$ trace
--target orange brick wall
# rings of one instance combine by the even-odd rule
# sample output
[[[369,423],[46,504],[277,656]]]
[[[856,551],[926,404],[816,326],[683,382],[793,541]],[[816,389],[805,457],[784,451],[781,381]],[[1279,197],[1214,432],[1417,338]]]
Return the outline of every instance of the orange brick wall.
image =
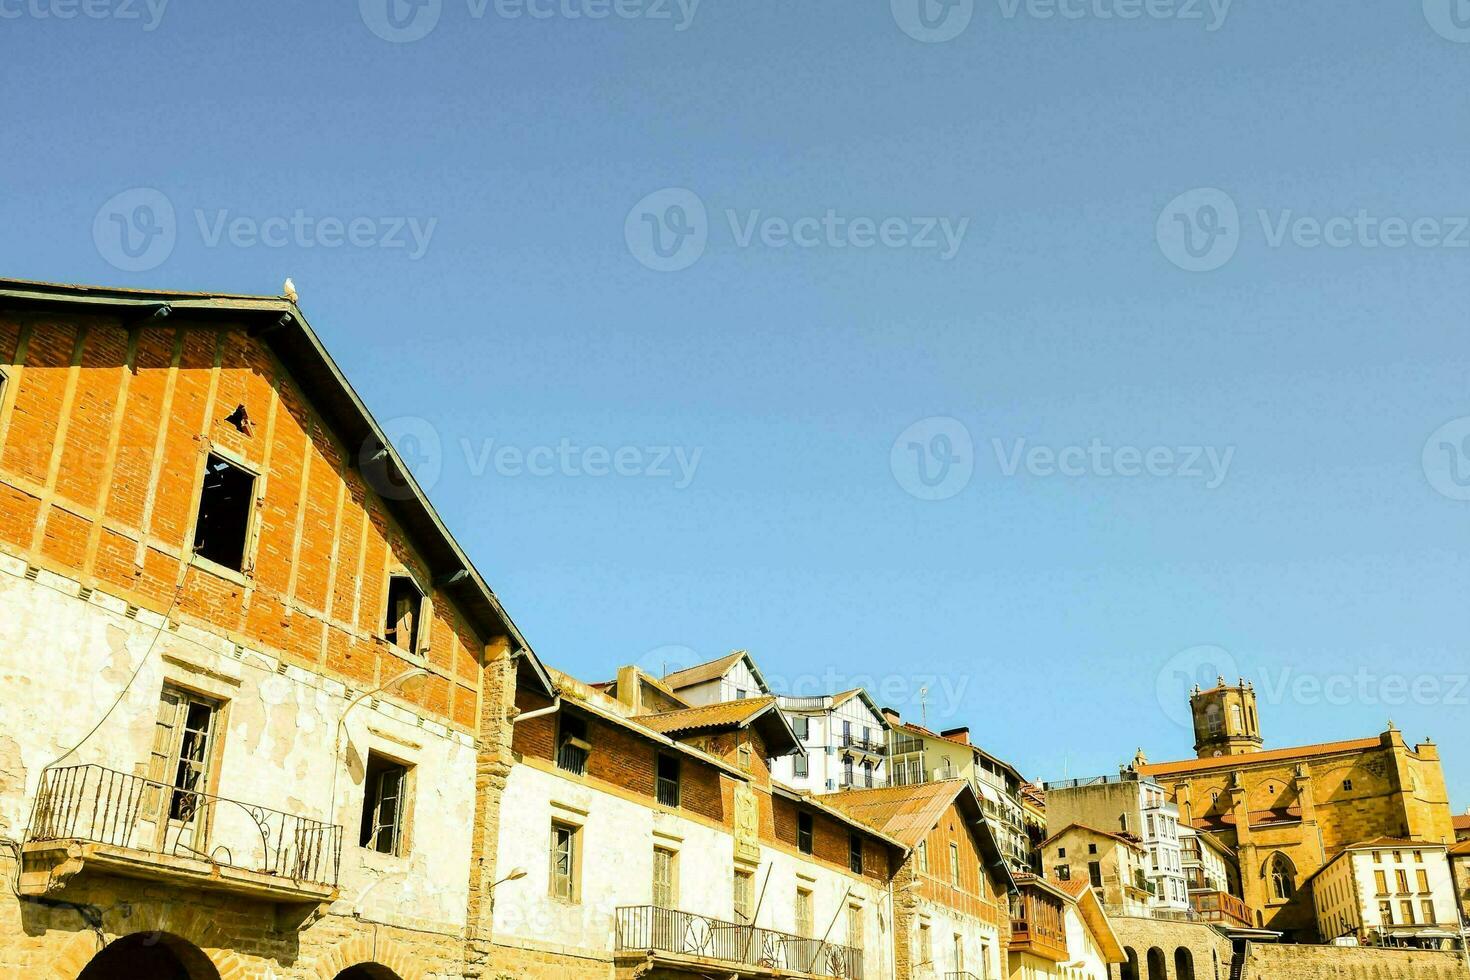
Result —
[[[956,804],[952,804],[925,839],[928,858],[928,872],[918,872],[920,894],[925,898],[963,913],[975,916],[998,925],[1009,923],[1008,899],[998,879],[982,872],[982,856],[976,844],[975,836]],[[958,845],[959,882],[955,883],[951,877],[950,844]]]
[[[213,628],[364,689],[373,687],[411,665],[382,639],[386,580],[391,570],[410,569],[427,586],[428,572],[383,505],[351,464],[356,452],[324,427],[309,401],[263,343],[242,329],[176,321],[129,331],[106,316],[0,316],[0,359],[8,378],[0,415],[0,548],[152,610]],[[214,445],[225,448],[260,472],[255,558],[243,581],[188,564],[204,456]],[[431,678],[398,691],[429,714],[465,730],[474,730],[483,642],[452,603],[436,593],[425,625]],[[245,405],[254,429],[246,435],[224,420],[239,405]]]

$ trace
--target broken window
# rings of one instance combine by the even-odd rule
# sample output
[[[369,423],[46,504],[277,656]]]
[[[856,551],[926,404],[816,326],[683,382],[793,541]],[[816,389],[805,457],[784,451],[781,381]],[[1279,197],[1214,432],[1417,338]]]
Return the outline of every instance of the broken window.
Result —
[[[166,686],[160,695],[160,709],[155,728],[153,756],[150,768],[154,779],[168,786],[167,813],[169,820],[188,825],[207,802],[200,794],[207,793],[212,757],[218,706],[216,702]]]
[[[550,892],[553,897],[572,902],[578,901],[579,893],[578,882],[579,864],[578,830],[574,826],[553,821],[551,828],[550,853]]]
[[[408,768],[370,751],[368,758],[359,846],[385,854],[397,855],[402,853],[404,814]]]
[[[390,576],[384,635],[389,642],[411,653],[419,653],[419,623],[424,595],[412,578],[406,575]]]
[[[590,749],[590,744],[587,739],[587,726],[583,719],[573,716],[562,714],[556,761],[560,769],[579,775],[585,775]]]
[[[811,854],[813,850],[813,817],[808,813],[798,813],[797,841],[799,850],[805,854]]]
[[[857,833],[849,832],[849,866],[851,871],[858,874],[863,873],[863,850],[861,837]]]
[[[237,571],[243,571],[254,496],[255,474],[211,452],[207,457],[196,522],[194,545],[195,554],[217,565]]]
[[[657,758],[656,794],[658,802],[662,805],[670,807],[678,807],[680,803],[680,764],[678,758],[661,754]]]

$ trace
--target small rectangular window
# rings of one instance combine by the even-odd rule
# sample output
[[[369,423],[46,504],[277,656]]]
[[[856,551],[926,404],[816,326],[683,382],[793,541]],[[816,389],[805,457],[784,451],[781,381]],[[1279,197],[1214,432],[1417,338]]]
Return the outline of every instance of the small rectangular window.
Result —
[[[752,921],[754,894],[754,876],[750,871],[734,870],[734,908],[737,924],[747,924]]]
[[[919,870],[926,873],[930,870],[929,869],[927,846],[927,840],[921,840],[918,845]]]
[[[657,758],[657,798],[660,805],[677,808],[680,804],[680,763],[678,758],[661,754]]]
[[[957,885],[960,883],[960,871],[959,848],[957,843],[950,843],[950,864],[951,880],[952,884]]]
[[[811,937],[813,932],[813,892],[807,889],[798,888],[796,895],[795,911],[796,927],[796,935],[803,938]]]
[[[1100,862],[1092,861],[1088,863],[1090,885],[1094,888],[1099,888],[1103,887],[1101,867]]]
[[[1430,890],[1427,873],[1426,869],[1416,869],[1418,891],[1422,894],[1428,894]]]
[[[810,813],[798,813],[797,842],[800,853],[809,854],[813,853],[813,819]]]
[[[206,460],[203,483],[200,494],[193,549],[196,555],[220,566],[237,571],[243,571],[245,555],[254,500],[255,475],[214,453],[208,453]]]
[[[848,946],[859,951],[863,948],[864,933],[863,924],[863,911],[861,906],[852,903],[848,907]]]
[[[550,893],[553,897],[570,902],[578,901],[578,875],[579,871],[578,836],[577,827],[553,821],[551,826],[550,849]]]
[[[1423,923],[1429,925],[1436,924],[1436,914],[1434,904],[1432,900],[1422,900],[1421,905],[1423,916]]]
[[[424,595],[412,578],[406,575],[392,575],[389,582],[384,635],[388,642],[410,653],[419,653],[420,618],[422,610]]]
[[[806,777],[809,775],[808,756],[804,753],[794,756],[794,774],[798,777]]]
[[[653,903],[656,907],[663,909],[674,909],[677,905],[677,856],[673,851],[662,848],[654,848]]]
[[[587,738],[588,733],[586,722],[582,718],[562,713],[560,721],[560,729],[557,748],[557,767],[580,776],[585,774],[591,746]]]
[[[398,855],[403,853],[403,830],[408,771],[406,767],[370,751],[367,762],[359,846],[385,854]]]
[[[862,839],[857,833],[849,832],[849,862],[850,870],[858,874],[863,873],[863,850]]]

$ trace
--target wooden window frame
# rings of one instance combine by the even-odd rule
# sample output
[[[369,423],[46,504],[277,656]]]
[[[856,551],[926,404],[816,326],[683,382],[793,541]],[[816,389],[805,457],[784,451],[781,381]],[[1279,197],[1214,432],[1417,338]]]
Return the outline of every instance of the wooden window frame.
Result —
[[[579,825],[554,818],[550,822],[550,835],[548,843],[548,893],[554,900],[570,904],[581,904],[582,829]],[[565,850],[568,868],[565,876],[558,873],[558,859],[564,848],[558,839],[559,832],[565,832],[567,839]],[[566,894],[557,886],[564,877],[567,883]]]
[[[363,786],[362,827],[372,827],[365,842],[360,828],[358,841],[360,849],[388,857],[407,857],[411,852],[411,831],[416,768],[413,763],[373,749],[369,749]],[[387,851],[375,845],[382,827],[381,816],[385,798],[382,791],[387,776],[395,772],[399,774],[391,838]]]

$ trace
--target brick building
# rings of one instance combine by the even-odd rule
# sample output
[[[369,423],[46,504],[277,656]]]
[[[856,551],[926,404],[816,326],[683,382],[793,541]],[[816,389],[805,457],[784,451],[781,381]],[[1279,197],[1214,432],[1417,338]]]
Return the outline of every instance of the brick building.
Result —
[[[476,758],[484,671],[511,662],[528,690],[547,681],[497,599],[440,521],[387,440],[292,302],[278,298],[95,289],[0,281],[0,705],[0,834],[9,844],[0,869],[17,886],[0,897],[0,975],[46,978],[201,980],[217,977],[416,978],[474,973],[464,939],[478,936],[479,870],[471,857],[492,831],[493,779]]]

